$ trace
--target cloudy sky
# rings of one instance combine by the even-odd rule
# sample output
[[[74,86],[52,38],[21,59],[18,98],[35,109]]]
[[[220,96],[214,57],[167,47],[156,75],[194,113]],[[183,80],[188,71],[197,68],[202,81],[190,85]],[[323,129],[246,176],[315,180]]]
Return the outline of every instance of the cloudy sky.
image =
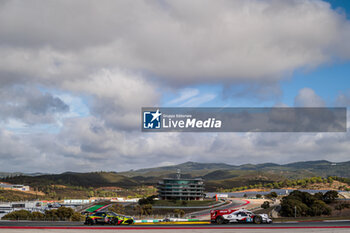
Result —
[[[350,160],[350,133],[140,133],[140,111],[143,106],[186,107],[261,107],[288,106],[293,107],[350,106],[350,7],[348,1],[334,0],[325,1],[317,0],[294,1],[264,0],[222,0],[132,1],[128,0],[108,1],[14,1],[1,0],[0,5],[0,155],[1,171],[41,172],[92,171],[100,170],[117,171],[174,164],[190,161],[201,162],[223,162],[231,164],[274,162],[279,163],[325,159],[337,162]]]

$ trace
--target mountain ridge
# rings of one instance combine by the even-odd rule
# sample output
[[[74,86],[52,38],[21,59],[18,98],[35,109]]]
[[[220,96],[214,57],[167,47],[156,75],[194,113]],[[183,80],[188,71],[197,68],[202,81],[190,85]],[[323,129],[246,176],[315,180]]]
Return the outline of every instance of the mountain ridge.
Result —
[[[59,174],[48,174],[35,176],[25,175],[19,175],[0,180],[11,183],[24,184],[35,186],[39,186],[42,184],[51,185],[56,184],[87,187],[93,187],[116,186],[126,188],[147,185],[155,186],[160,179],[167,177],[176,177],[177,169],[181,169],[181,176],[184,178],[195,178],[200,177],[205,179],[207,190],[214,190],[218,188],[226,188],[257,184],[262,183],[262,184],[278,182],[288,179],[300,179],[314,177],[325,177],[334,176],[350,178],[350,161],[336,163],[325,160],[319,160],[315,161],[303,161],[280,165],[275,163],[251,164],[233,165],[222,163],[207,163],[187,162],[175,165],[141,169],[133,171],[121,172],[66,172]]]

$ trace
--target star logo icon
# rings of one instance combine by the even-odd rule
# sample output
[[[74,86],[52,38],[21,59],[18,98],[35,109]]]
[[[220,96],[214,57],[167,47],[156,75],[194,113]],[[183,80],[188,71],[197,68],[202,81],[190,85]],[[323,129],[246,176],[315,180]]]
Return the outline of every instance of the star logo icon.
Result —
[[[143,111],[143,129],[160,129],[161,127],[161,118],[162,114],[159,109],[155,110],[155,109],[152,111]]]
[[[163,114],[159,112],[159,109],[156,109],[158,110],[154,113],[152,113],[152,117],[153,115],[151,122],[153,122],[155,120],[159,121],[159,117]]]

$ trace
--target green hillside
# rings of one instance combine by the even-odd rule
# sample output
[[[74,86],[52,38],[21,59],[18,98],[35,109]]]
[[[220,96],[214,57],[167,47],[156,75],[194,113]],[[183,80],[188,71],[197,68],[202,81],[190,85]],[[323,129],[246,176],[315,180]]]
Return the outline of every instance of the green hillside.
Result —
[[[188,162],[172,166],[158,167],[118,173],[114,172],[99,172],[81,173],[69,172],[58,174],[30,176],[26,175],[20,175],[1,179],[10,183],[26,184],[35,187],[41,187],[49,185],[64,185],[78,187],[90,187],[94,188],[115,186],[125,188],[130,188],[145,185],[154,185],[161,179],[167,177],[175,177],[178,169],[180,169],[182,178],[190,178],[201,177],[205,179],[206,187],[206,191],[212,191],[219,188],[226,189],[237,187],[259,184],[264,184],[283,181],[287,179],[301,179],[313,177],[327,177],[331,176],[346,177],[350,177],[350,162],[333,163],[324,160],[318,161],[311,161],[291,163],[282,165],[273,163],[255,164],[232,165],[221,163],[202,163]]]
[[[33,200],[37,199],[37,196],[33,194],[27,193],[22,192],[13,190],[1,190],[0,188],[0,202],[11,201],[31,200]]]
[[[228,170],[234,168],[235,166],[222,163],[201,163],[191,162],[187,162],[181,164],[170,166],[159,167],[143,169],[136,170],[134,171],[124,172],[118,173],[129,177],[140,176],[146,177],[157,176],[166,176],[170,174],[176,174],[177,170],[180,169],[182,174],[190,174],[190,176],[202,176],[206,174],[211,171],[220,170],[225,169],[223,170]]]
[[[282,181],[286,179],[300,179],[312,177],[327,177],[331,176],[346,177],[350,177],[350,162],[333,163],[325,160],[321,160],[319,161],[309,161],[292,163],[281,165],[273,163],[256,164],[245,164],[238,166],[220,163],[199,163],[189,162],[171,166],[143,169],[121,173],[119,173],[145,184],[154,184],[160,179],[166,177],[175,177],[177,168],[181,170],[181,177],[186,178],[203,177],[206,182],[206,191],[212,191],[221,188],[225,189],[235,187],[258,184],[264,184]]]
[[[2,181],[13,183],[29,185],[33,186],[54,185],[68,185],[72,186],[93,187],[113,186],[124,187],[131,187],[138,186],[139,182],[135,180],[113,172],[100,172],[82,173],[66,172],[66,173],[50,175],[30,176],[25,176],[23,175],[12,177],[2,179]]]
[[[187,176],[191,177],[200,176],[210,179],[216,179],[231,178],[255,171],[266,172],[270,174],[281,175],[290,178],[297,178],[317,176],[323,176],[321,177],[331,176],[350,177],[350,162],[345,162],[335,163],[323,160],[318,161],[309,161],[292,163],[281,165],[273,163],[255,164],[232,165],[221,163],[202,163],[188,162],[177,165],[137,170],[119,173],[128,177],[157,177],[171,176],[175,174],[177,169],[180,169],[183,176]]]

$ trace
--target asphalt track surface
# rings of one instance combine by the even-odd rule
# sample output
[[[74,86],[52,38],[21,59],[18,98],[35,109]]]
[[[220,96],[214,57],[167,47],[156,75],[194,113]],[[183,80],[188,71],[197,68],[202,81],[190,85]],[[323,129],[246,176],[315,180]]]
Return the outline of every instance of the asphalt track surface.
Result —
[[[101,225],[87,226],[80,222],[56,222],[34,221],[0,221],[0,230],[3,229],[82,229],[86,230],[91,229],[112,229],[122,229],[127,230],[150,229],[299,229],[297,228],[304,229],[311,228],[318,229],[316,228],[322,229],[341,228],[350,230],[350,220],[344,220],[340,221],[309,222],[274,223],[272,224],[225,224],[221,225],[211,224],[188,224],[184,225],[176,224],[166,224],[158,225],[154,224],[148,225],[122,225],[118,226],[110,225]]]
[[[239,200],[232,200],[231,198],[231,202],[230,204],[226,204],[219,207],[213,209],[219,210],[226,209],[231,209],[244,207],[244,206],[249,204],[250,202],[246,200],[242,200],[238,201]],[[188,214],[189,215],[197,217],[205,216],[210,214],[211,209],[207,209],[207,210],[198,211]]]

